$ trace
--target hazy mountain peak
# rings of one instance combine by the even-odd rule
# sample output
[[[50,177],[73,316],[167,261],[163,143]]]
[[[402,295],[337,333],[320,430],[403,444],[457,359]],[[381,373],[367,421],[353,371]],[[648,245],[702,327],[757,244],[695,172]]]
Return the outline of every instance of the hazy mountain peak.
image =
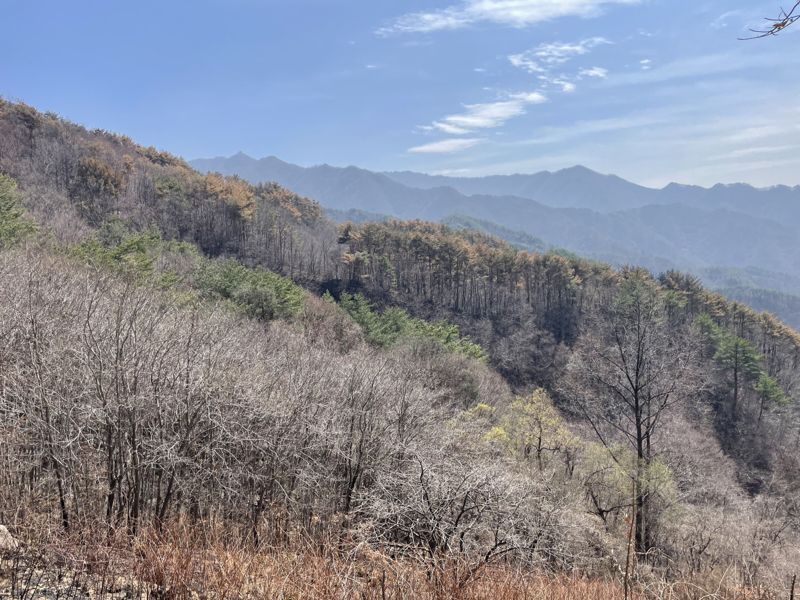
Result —
[[[567,175],[571,176],[580,175],[597,176],[601,177],[605,176],[583,165],[578,164],[573,166],[564,168],[556,171],[552,173],[546,170],[545,173],[549,173],[557,175]]]

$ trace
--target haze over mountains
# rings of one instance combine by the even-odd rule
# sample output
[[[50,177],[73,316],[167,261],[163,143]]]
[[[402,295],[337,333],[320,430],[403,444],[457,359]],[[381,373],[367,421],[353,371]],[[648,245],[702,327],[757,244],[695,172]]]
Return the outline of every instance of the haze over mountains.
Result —
[[[513,240],[522,234],[543,240],[546,245],[565,248],[581,255],[614,264],[639,264],[659,273],[674,268],[697,273],[707,284],[762,309],[774,311],[791,324],[799,325],[800,287],[800,187],[779,186],[762,189],[743,184],[719,185],[710,188],[673,184],[660,189],[647,188],[612,175],[603,175],[581,166],[526,175],[475,177],[448,177],[409,172],[378,173],[354,167],[341,168],[325,165],[304,168],[269,156],[258,160],[241,153],[227,158],[199,159],[190,162],[198,170],[239,176],[251,182],[274,181],[337,211],[362,210],[358,220],[376,219],[386,215],[406,219],[445,221],[458,217],[460,227],[471,226]]]

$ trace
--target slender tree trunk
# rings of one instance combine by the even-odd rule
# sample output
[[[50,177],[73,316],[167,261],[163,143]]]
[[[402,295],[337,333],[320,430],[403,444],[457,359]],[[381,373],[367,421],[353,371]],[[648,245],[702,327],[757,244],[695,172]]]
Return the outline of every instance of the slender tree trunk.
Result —
[[[632,506],[628,536],[627,545],[624,579],[624,599],[627,600],[630,598],[630,579],[633,569],[633,562],[635,555],[632,551],[634,543],[633,541],[636,524],[636,511],[632,509],[636,502]],[[638,497],[636,482],[632,482],[632,501]]]
[[[635,475],[636,493],[634,507],[636,526],[636,550],[638,554],[643,555],[649,550],[648,545],[645,514],[646,514],[647,496],[643,482],[646,477],[647,458],[645,451],[645,434],[642,411],[639,395],[636,391],[634,395],[637,453],[637,462]]]
[[[738,349],[734,364],[734,391],[732,409],[732,417],[736,418],[738,411],[739,383],[739,368]]]

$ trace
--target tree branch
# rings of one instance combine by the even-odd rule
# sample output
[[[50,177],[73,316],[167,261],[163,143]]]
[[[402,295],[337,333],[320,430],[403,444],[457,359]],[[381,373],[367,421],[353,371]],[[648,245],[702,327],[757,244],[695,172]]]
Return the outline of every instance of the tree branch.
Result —
[[[758,39],[776,35],[780,33],[785,29],[800,19],[800,0],[797,0],[793,6],[788,11],[782,8],[778,18],[766,18],[767,26],[761,29],[751,29],[749,30],[756,35],[738,39],[742,40],[747,40]]]

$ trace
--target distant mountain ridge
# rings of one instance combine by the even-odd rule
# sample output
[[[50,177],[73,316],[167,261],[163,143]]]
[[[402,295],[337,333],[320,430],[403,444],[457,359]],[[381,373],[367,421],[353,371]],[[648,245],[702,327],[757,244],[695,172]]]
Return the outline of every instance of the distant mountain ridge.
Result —
[[[528,175],[522,174],[475,177],[456,177],[422,174],[408,171],[383,173],[390,178],[407,186],[425,189],[447,186],[467,195],[508,195],[526,198],[554,207],[570,207],[587,208],[601,212],[612,212],[656,204],[686,204],[697,208],[734,210],[762,217],[783,218],[787,216],[800,217],[800,186],[775,186],[768,188],[756,188],[747,184],[717,184],[711,188],[673,183],[659,189],[646,187],[625,180],[615,175],[603,175],[580,165],[553,172],[544,171]],[[593,194],[586,194],[590,187]]]
[[[435,176],[413,173],[377,173],[355,167],[342,168],[329,166],[300,167],[271,157],[256,160],[240,152],[233,156],[190,161],[199,170],[238,175],[251,182],[274,181],[338,211],[357,210],[408,219],[441,220],[455,214],[493,223],[532,236],[588,257],[616,264],[640,264],[656,272],[676,268],[695,271],[708,268],[758,268],[800,277],[800,242],[797,234],[800,223],[800,189],[781,186],[762,190],[741,184],[708,188],[671,184],[661,189],[646,188],[612,175],[602,175],[580,166],[555,172],[474,178]]]
[[[405,171],[383,173],[388,177],[407,186],[423,189],[439,187],[450,187],[466,195],[515,196],[532,200],[557,208],[585,208],[602,212],[610,212],[638,207],[655,202],[656,190],[637,185],[613,175],[602,175],[582,166],[576,166],[554,172],[544,171],[528,175],[519,174],[478,177],[461,177],[435,176]],[[587,188],[593,189],[593,194],[587,195]]]

